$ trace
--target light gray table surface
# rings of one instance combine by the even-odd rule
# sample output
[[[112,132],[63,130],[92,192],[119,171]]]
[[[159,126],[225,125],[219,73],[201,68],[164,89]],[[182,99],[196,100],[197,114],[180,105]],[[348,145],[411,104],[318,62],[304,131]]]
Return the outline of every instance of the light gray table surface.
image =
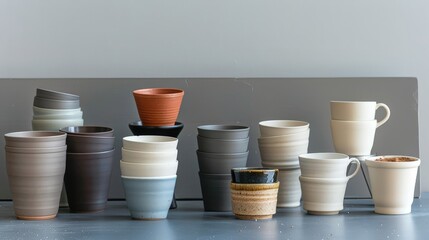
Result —
[[[170,210],[167,220],[151,221],[140,221],[131,219],[124,201],[110,201],[105,212],[89,214],[82,214],[68,213],[67,209],[61,209],[56,219],[44,221],[22,221],[15,218],[11,202],[0,202],[0,239],[39,239],[43,240],[56,239],[292,239],[346,239],[350,240],[357,239],[429,239],[429,193],[423,193],[422,198],[414,200],[412,214],[402,215],[380,215],[373,213],[373,207],[372,200],[366,199],[355,200],[351,199],[345,200],[345,208],[339,215],[331,216],[317,216],[307,215],[301,207],[279,209],[273,219],[256,221],[236,220],[231,212],[204,212],[202,201],[178,201],[178,209]]]

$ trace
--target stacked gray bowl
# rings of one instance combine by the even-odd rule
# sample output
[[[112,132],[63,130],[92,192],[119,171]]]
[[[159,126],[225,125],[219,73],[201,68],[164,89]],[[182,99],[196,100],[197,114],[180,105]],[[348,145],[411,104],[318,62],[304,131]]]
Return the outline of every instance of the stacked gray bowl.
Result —
[[[198,148],[197,153],[200,172],[199,172],[201,188],[203,197],[205,211],[232,211],[230,191],[231,172],[231,168],[246,167],[248,155],[249,131],[249,127],[232,125],[204,125],[198,127]]]
[[[32,126],[33,130],[57,131],[62,128],[69,126],[82,126],[84,122],[83,117],[83,113],[80,107],[80,98],[78,95],[37,88],[36,95],[34,98],[33,107],[33,115]]]

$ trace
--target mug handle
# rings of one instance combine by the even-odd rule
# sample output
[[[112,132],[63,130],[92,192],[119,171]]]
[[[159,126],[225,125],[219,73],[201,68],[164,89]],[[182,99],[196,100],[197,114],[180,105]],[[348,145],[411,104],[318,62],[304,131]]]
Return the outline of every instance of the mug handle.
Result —
[[[376,106],[376,112],[379,107],[380,107],[384,108],[386,112],[386,116],[381,120],[378,122],[377,123],[376,129],[377,128],[384,124],[390,117],[390,110],[388,106],[386,104],[382,103],[377,103]]]
[[[347,178],[351,179],[352,178],[359,172],[360,166],[360,161],[356,158],[350,158],[350,160],[351,160],[349,164],[353,163],[351,162],[356,162],[357,165],[355,170],[352,174],[347,176]]]

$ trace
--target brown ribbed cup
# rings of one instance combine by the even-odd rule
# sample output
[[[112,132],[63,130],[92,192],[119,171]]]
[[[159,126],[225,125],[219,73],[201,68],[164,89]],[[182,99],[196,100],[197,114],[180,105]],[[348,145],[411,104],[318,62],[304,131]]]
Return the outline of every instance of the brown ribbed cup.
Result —
[[[270,219],[276,213],[277,197],[279,185],[279,181],[275,183],[265,184],[245,184],[231,183],[230,187],[231,189],[232,206],[232,210],[235,215],[238,219],[248,220],[263,219]]]
[[[133,96],[134,96],[140,118],[144,126],[170,126],[174,125],[177,119],[184,94],[184,91],[180,89],[168,88],[149,88],[145,89],[140,89],[133,91]]]

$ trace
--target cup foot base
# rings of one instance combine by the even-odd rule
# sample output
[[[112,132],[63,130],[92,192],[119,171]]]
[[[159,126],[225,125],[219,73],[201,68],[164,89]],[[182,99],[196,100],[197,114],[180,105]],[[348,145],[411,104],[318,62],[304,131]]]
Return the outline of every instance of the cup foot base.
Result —
[[[90,213],[97,213],[105,211],[103,210],[105,209],[90,210],[80,210],[70,209],[70,212],[73,213],[83,213],[81,214]]]
[[[242,220],[256,220],[271,219],[273,215],[269,214],[270,215],[243,215],[235,214],[235,217]]]
[[[388,208],[378,207],[376,206],[374,210],[374,212],[378,214],[391,215],[398,215],[407,214],[411,213],[411,207],[395,208]]]
[[[54,215],[40,216],[17,216],[16,215],[17,219],[22,220],[47,220],[52,219],[56,217],[56,214],[52,214]]]
[[[279,204],[278,202],[277,207],[280,208],[288,208],[299,207],[301,205],[300,202],[295,202],[297,203],[281,203]]]
[[[307,210],[307,213],[311,215],[336,215],[340,212],[338,211],[311,211]]]
[[[167,218],[142,218],[132,217],[133,220],[142,221],[155,221],[164,220]]]

